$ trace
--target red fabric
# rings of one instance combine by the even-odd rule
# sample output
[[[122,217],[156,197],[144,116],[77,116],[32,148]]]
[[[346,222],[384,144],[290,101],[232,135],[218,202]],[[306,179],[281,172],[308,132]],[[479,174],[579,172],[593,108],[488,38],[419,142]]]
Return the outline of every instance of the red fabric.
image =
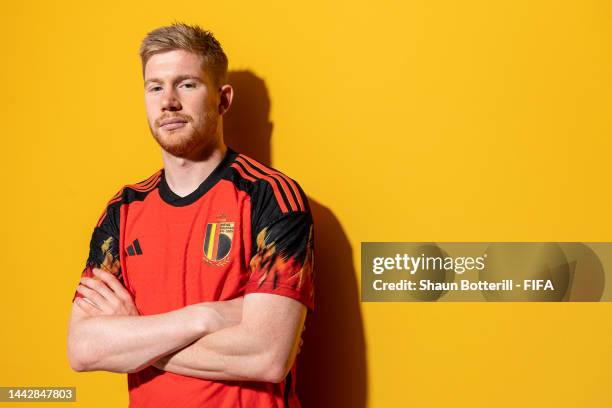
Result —
[[[223,177],[193,203],[182,206],[171,205],[160,196],[160,177],[151,177],[144,190],[148,192],[144,198],[121,203],[118,217],[107,217],[98,224],[96,242],[92,241],[91,251],[99,251],[98,242],[106,242],[105,231],[118,231],[118,249],[121,272],[124,284],[130,292],[141,315],[164,313],[200,302],[229,300],[252,292],[273,293],[297,299],[312,310],[314,306],[312,280],[312,239],[301,239],[300,254],[306,254],[302,263],[288,255],[268,257],[271,248],[276,246],[268,240],[264,249],[254,244],[252,226],[252,199],[246,188],[238,189],[233,171],[240,174],[235,165],[228,165]],[[175,407],[190,408],[215,407],[301,407],[295,392],[296,365],[286,379],[279,384],[237,381],[211,381],[179,375],[149,367],[138,372],[128,374],[130,408]],[[275,279],[265,279],[261,266],[264,261],[272,264],[270,269]],[[278,247],[295,247],[290,230]],[[266,196],[261,201],[282,208],[281,204]],[[134,252],[136,239],[142,254],[128,255],[128,247]],[[103,255],[90,252],[90,259],[104,259]],[[225,248],[232,242],[226,257],[220,239],[224,239]],[[263,241],[267,228],[258,228],[265,233],[257,236]],[[111,221],[118,218],[118,229]],[[83,273],[91,276],[90,266]],[[117,205],[118,198],[108,203]],[[106,259],[114,260],[109,254]]]

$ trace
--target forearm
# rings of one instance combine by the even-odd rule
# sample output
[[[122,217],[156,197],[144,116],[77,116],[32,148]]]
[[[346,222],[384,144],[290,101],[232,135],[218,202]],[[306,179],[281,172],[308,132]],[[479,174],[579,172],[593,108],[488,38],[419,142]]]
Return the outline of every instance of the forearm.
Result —
[[[205,336],[192,344],[175,353],[164,362],[163,370],[179,374],[213,380],[235,380],[274,381],[282,369],[274,364],[273,348],[253,330],[244,325],[240,324]]]
[[[77,371],[86,371],[101,370],[117,372],[134,372],[149,365],[160,357],[183,347],[206,334],[205,325],[202,318],[197,309],[189,306],[184,308],[163,314],[144,316],[101,316],[85,317],[70,327],[68,347],[71,357],[71,363]]]
[[[272,382],[281,382],[292,365],[296,354],[305,317],[305,308],[296,302],[285,306],[275,303],[268,310],[260,309],[248,311],[240,324],[206,335],[197,341],[155,363],[158,368],[178,374],[192,376],[212,380],[246,380]],[[276,299],[285,302],[295,302],[285,299]]]

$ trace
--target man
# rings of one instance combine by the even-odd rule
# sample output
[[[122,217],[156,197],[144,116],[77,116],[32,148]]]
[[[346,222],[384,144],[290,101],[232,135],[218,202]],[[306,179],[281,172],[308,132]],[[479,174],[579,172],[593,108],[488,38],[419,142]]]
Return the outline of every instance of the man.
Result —
[[[222,118],[231,105],[234,90],[226,83],[227,59],[216,38],[199,27],[178,23],[149,32],[140,49],[143,70],[145,102],[150,131],[161,147],[163,168],[142,182],[125,186],[109,201],[93,232],[88,260],[73,301],[68,338],[68,358],[75,371],[101,370],[127,373],[131,407],[299,407],[295,391],[295,361],[306,312],[313,309],[313,223],[307,198],[297,183],[285,175],[223,145]]]

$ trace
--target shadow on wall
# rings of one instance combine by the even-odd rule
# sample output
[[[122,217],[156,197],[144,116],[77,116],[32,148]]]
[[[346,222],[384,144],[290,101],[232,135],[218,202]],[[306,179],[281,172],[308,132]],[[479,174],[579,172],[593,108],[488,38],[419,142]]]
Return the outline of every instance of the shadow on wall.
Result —
[[[297,393],[304,408],[337,407],[363,408],[366,404],[367,392],[367,377],[364,333],[355,271],[352,259],[352,249],[345,233],[333,213],[327,208],[309,197],[315,224],[315,312],[308,316],[304,336],[304,345],[298,358]],[[249,71],[230,71],[229,82],[235,89],[234,100],[231,108],[224,118],[225,143],[238,152],[243,153],[271,167],[271,138],[273,125],[270,121],[269,114],[271,105],[265,82]]]

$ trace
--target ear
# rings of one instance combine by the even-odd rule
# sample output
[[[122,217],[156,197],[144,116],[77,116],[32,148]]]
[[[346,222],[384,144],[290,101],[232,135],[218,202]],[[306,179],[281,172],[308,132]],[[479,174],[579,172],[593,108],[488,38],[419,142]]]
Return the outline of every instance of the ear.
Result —
[[[224,84],[219,90],[220,95],[219,104],[219,114],[222,115],[226,113],[229,109],[231,105],[233,98],[234,92],[232,86],[228,84]]]

